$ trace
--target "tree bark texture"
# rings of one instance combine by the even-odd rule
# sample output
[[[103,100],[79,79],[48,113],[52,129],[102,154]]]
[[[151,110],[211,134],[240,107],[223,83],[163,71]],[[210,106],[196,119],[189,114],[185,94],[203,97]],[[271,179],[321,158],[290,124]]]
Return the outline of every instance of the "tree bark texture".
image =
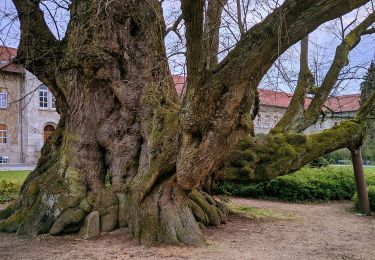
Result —
[[[277,56],[323,22],[354,9],[367,1],[323,0],[315,1],[289,0],[263,21],[244,34],[239,44],[224,61],[217,64],[216,58],[205,53],[203,1],[182,1],[182,10],[186,26],[188,81],[187,92],[182,102],[178,99],[168,66],[164,45],[165,27],[160,3],[156,0],[138,1],[98,1],[94,0],[72,1],[71,18],[65,38],[61,42],[55,39],[44,21],[38,0],[29,1],[13,0],[19,14],[22,32],[18,55],[19,61],[44,82],[55,95],[61,119],[55,133],[44,147],[37,167],[23,184],[19,199],[0,214],[0,231],[16,232],[20,235],[36,235],[49,232],[54,235],[78,231],[81,227],[86,215],[93,211],[99,211],[102,231],[110,231],[120,226],[127,226],[134,238],[144,244],[164,243],[198,245],[204,244],[204,238],[200,228],[204,225],[219,225],[226,222],[228,211],[226,206],[198,188],[204,178],[220,167],[228,156],[244,156],[242,170],[232,173],[222,170],[223,179],[237,178],[252,181],[267,179],[296,170],[322,154],[357,141],[361,124],[357,119],[343,123],[336,128],[307,137],[299,134],[276,134],[261,140],[248,136],[252,129],[250,112],[259,81]],[[281,26],[284,39],[280,51],[276,51],[278,30]],[[333,145],[332,137],[340,140]]]

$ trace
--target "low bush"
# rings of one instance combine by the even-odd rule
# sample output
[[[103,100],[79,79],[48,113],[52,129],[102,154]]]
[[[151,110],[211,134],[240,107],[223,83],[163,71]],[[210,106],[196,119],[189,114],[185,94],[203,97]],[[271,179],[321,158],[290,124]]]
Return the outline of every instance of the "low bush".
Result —
[[[222,194],[232,195],[244,197],[248,197],[279,200],[295,202],[306,201],[346,200],[350,200],[353,196],[356,190],[352,169],[345,167],[330,167],[314,168],[306,167],[290,175],[278,177],[270,181],[256,184],[229,183],[229,182],[218,184],[215,188],[215,192]],[[366,180],[369,185],[375,185],[375,174],[366,174]]]
[[[20,185],[10,182],[4,180],[0,180],[0,203],[3,203],[11,201],[17,198],[19,192],[20,186]]]
[[[368,193],[370,204],[371,211],[375,211],[375,185],[371,185],[369,186],[368,187]],[[356,210],[358,211],[360,210],[359,201],[357,193],[355,193],[355,195],[353,197],[353,203]]]
[[[316,159],[309,163],[309,166],[313,168],[317,168],[326,167],[328,166],[330,162],[326,159],[324,157],[320,157]]]

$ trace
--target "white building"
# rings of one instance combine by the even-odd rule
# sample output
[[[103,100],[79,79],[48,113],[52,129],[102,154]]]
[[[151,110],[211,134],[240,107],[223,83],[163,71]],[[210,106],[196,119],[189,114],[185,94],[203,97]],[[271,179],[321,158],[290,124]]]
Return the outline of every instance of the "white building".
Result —
[[[286,111],[292,98],[292,94],[279,91],[261,89],[259,90],[260,106],[259,113],[254,122],[254,127],[255,133],[260,133],[267,134],[276,124],[282,117]],[[325,114],[325,117],[321,116],[319,120],[316,123],[305,130],[305,134],[316,132],[333,127],[341,121],[349,118],[353,118],[360,106],[360,94],[353,94],[349,95],[343,95],[335,97],[330,97],[325,103],[323,110]],[[311,99],[307,98],[305,100],[305,108],[309,106]]]
[[[260,98],[259,112],[254,121],[254,129],[256,134],[268,134],[270,131],[282,117],[286,111],[292,98],[293,94],[284,92],[264,89],[259,89],[259,100]],[[323,119],[322,115],[319,120],[313,125],[305,130],[306,135],[307,134],[330,128],[337,124],[344,119],[353,118],[360,106],[360,94],[358,94],[335,96],[337,97],[330,97],[325,103],[323,110],[326,115]],[[185,78],[181,76],[174,76],[173,79],[176,85],[177,93],[181,96],[184,94]],[[311,101],[311,99],[307,98],[305,100],[305,107],[307,108]]]
[[[34,75],[20,66],[11,63],[12,58],[16,55],[16,49],[0,46],[0,164],[17,164],[22,163],[31,164],[35,164],[40,155],[40,151],[44,143],[52,133],[56,127],[59,117],[55,107],[55,100],[53,96],[46,86],[41,83]]]

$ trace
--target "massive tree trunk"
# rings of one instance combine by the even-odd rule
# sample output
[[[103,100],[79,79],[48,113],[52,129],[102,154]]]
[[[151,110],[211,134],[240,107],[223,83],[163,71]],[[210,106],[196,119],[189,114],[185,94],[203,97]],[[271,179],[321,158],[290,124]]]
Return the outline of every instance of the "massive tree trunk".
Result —
[[[145,244],[166,243],[182,243],[200,246],[205,241],[199,226],[225,224],[227,211],[224,205],[196,188],[204,178],[217,169],[242,139],[246,139],[251,131],[250,111],[258,84],[264,74],[280,54],[323,22],[360,6],[366,0],[355,0],[348,4],[346,0],[287,1],[264,21],[245,34],[236,48],[220,63],[210,54],[204,53],[204,49],[217,49],[217,44],[208,48],[203,42],[203,17],[204,1],[181,1],[186,26],[188,79],[187,93],[182,102],[178,99],[168,67],[163,41],[165,26],[159,1],[72,1],[70,21],[66,37],[60,42],[55,39],[45,23],[38,1],[13,0],[19,13],[22,31],[18,59],[42,80],[55,95],[61,119],[55,133],[44,147],[37,167],[23,184],[20,196],[16,203],[0,213],[0,230],[26,235],[36,235],[49,232],[55,235],[79,230],[86,215],[93,211],[99,211],[102,232],[126,225],[135,238]],[[302,166],[329,149],[326,143],[319,148],[321,136],[306,137],[288,136],[280,139],[274,138],[266,141],[286,144],[285,149],[267,153],[272,147],[253,140],[245,148],[250,150],[253,161],[248,165],[246,178],[250,179],[265,172],[268,178],[287,173],[288,169],[280,168],[269,173],[267,169],[286,161],[291,168],[296,160]],[[349,136],[358,129],[357,121],[342,125],[342,141],[337,148],[357,140]],[[304,157],[297,157],[293,147],[301,144]],[[324,137],[332,137],[336,132],[330,132]],[[280,15],[285,17],[279,27]],[[280,34],[283,40],[278,48]]]
[[[205,241],[191,209],[194,204],[195,213],[201,211],[204,224],[219,224],[225,220],[225,208],[219,209],[220,203],[209,204],[203,194],[196,192],[188,197],[189,192],[176,185],[176,162],[179,145],[179,135],[178,114],[180,105],[168,67],[163,42],[164,24],[159,1],[141,1],[132,4],[114,3],[108,6],[97,3],[88,4],[84,1],[76,1],[72,7],[72,20],[69,26],[67,36],[57,48],[52,69],[53,75],[47,75],[37,69],[41,66],[36,62],[29,64],[31,70],[45,81],[56,96],[61,119],[55,133],[44,148],[36,170],[32,172],[23,185],[20,197],[15,204],[2,213],[1,219],[7,218],[0,225],[0,230],[21,234],[36,235],[48,232],[55,234],[76,231],[80,228],[86,214],[94,210],[99,211],[102,231],[109,231],[120,225],[127,225],[135,238],[145,244],[182,242],[187,244],[198,245]],[[20,59],[26,56],[23,51],[29,49],[31,42],[26,37],[22,39],[19,54]],[[16,2],[19,12],[24,11],[26,3]],[[107,221],[113,215],[121,215],[120,219]],[[210,220],[204,211],[208,213],[213,212]]]

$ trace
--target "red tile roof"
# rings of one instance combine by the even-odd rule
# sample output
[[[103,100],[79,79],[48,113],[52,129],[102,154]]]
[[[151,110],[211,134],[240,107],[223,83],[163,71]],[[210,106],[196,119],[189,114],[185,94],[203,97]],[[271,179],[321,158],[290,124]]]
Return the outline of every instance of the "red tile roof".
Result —
[[[0,61],[6,62],[10,62],[12,59],[16,57],[17,53],[17,49],[9,47],[4,46],[0,46]]]
[[[360,99],[361,95],[362,94],[358,93],[357,94],[345,95],[341,96],[331,97],[326,101],[325,106],[336,112],[348,112],[355,111],[359,110],[360,104]]]
[[[185,77],[177,75],[173,75],[173,80],[175,84],[175,86],[178,96],[181,96],[184,90],[185,82]]]
[[[358,111],[360,104],[360,93],[356,94],[339,96],[335,97],[331,97],[326,101],[325,106],[330,108],[326,110],[332,110],[337,113],[342,112],[347,112]],[[260,104],[266,106],[273,106],[285,108],[288,107],[293,95],[293,94],[280,91],[269,90],[265,89],[259,89]],[[176,90],[179,96],[182,93],[185,81],[185,78],[181,76],[173,76],[173,79],[176,85]],[[310,105],[311,99],[306,97],[305,102],[305,106],[306,108]]]
[[[261,105],[272,106],[284,107],[288,107],[293,95],[289,93],[278,91],[269,90],[263,89],[259,89],[259,93],[260,103]]]
[[[326,110],[331,110],[337,113],[342,112],[348,112],[357,111],[360,106],[360,99],[361,93],[346,95],[331,97],[329,97],[325,103]],[[293,95],[290,93],[283,92],[263,89],[259,89],[260,103],[261,105],[283,107],[288,107]],[[305,109],[309,106],[311,102],[311,98],[305,98]]]
[[[9,47],[4,46],[0,46],[0,70],[10,72],[19,73],[24,72],[24,68],[21,66],[15,63],[12,63],[12,60],[16,57],[17,53],[17,49]]]

